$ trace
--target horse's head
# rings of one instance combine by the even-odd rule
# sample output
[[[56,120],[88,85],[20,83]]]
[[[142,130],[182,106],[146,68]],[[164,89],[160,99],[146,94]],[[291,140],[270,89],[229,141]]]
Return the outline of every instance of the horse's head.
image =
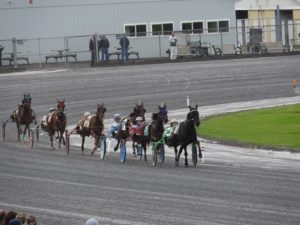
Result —
[[[143,103],[139,102],[141,103],[135,105],[137,106],[134,107],[134,111],[133,112],[135,116],[135,117],[140,116],[144,119],[145,118],[144,114],[145,116],[146,109],[144,107]]]
[[[106,111],[106,106],[105,108],[104,103],[100,104],[97,104],[97,109],[96,113],[102,120],[104,117],[104,115]]]
[[[57,98],[57,111],[60,112],[64,112],[65,104],[65,99],[61,100],[58,100]]]
[[[31,106],[31,101],[32,99],[29,93],[28,94],[24,94],[22,102],[22,105],[26,108],[30,108]]]
[[[190,110],[190,111],[187,115],[187,119],[189,120],[193,120],[194,124],[198,127],[200,124],[200,119],[198,109],[198,105],[194,106],[196,107],[189,106]]]
[[[162,103],[159,107],[158,105],[159,110],[158,114],[160,118],[161,117],[162,118],[164,123],[166,124],[168,121],[168,110],[166,108],[166,104]]]

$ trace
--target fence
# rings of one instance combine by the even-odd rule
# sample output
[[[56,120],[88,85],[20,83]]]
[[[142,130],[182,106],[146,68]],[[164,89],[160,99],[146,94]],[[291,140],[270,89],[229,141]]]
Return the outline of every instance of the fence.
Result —
[[[77,61],[90,61],[89,42],[91,35],[81,35],[79,36],[56,37],[29,39],[24,39],[21,37],[16,37],[16,39],[6,40],[0,40],[0,46],[4,47],[2,54],[2,58],[9,58],[15,51],[17,56],[21,60],[16,60],[18,64],[27,63],[23,58],[27,57],[30,63],[37,63],[41,67],[46,63],[62,62],[69,66],[73,65],[74,58],[63,56],[76,55]],[[226,30],[228,32],[213,32],[210,30],[201,30],[185,32],[175,32],[182,43],[188,45],[189,43],[196,42],[208,47],[208,54],[215,55],[211,45],[217,45],[221,46],[229,44],[234,45],[246,45],[252,42],[267,42],[276,40],[276,31],[280,28],[282,35],[281,40],[286,47],[289,47],[292,39],[299,36],[296,28],[300,26],[290,21],[287,23],[283,22],[282,26],[278,27],[272,25],[268,26],[247,26],[248,23],[241,21],[237,21],[238,27],[234,27]],[[150,58],[160,58],[169,57],[166,52],[169,48],[169,33],[164,35],[156,33],[143,33],[144,36],[129,37],[131,50],[138,51],[141,59]],[[109,52],[116,52],[120,46],[119,41],[119,34],[105,34],[109,40],[110,44]],[[3,65],[8,65],[10,61],[1,60]],[[51,57],[63,52],[62,57]],[[112,55],[110,59],[117,60],[117,55]],[[13,48],[15,42],[16,49]],[[15,67],[14,63],[14,59],[12,63]],[[95,35],[99,37],[100,34]]]

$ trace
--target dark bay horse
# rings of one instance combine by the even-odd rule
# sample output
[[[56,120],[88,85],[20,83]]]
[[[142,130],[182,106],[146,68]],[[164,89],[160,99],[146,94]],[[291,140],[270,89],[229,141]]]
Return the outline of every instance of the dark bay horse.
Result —
[[[20,136],[22,133],[22,139],[24,142],[24,138],[26,134],[27,129],[28,131],[28,136],[30,136],[30,124],[34,122],[36,126],[37,123],[35,114],[31,107],[31,98],[30,94],[24,94],[24,97],[22,101],[22,104],[17,107],[19,108],[15,111],[13,113],[11,116],[12,121],[15,121],[18,132],[18,139],[20,142]],[[24,125],[25,127],[23,133],[22,132],[21,125]]]
[[[143,121],[145,121],[145,114],[146,110],[142,102],[137,103],[133,109],[133,112],[129,114],[129,116],[122,119],[121,122],[122,125],[120,130],[118,132],[117,137],[116,135],[117,143],[115,147],[114,146],[114,151],[117,151],[119,147],[121,141],[125,141],[130,137],[130,133],[129,132],[132,126],[136,124],[136,118],[140,116],[141,117],[143,118]],[[132,147],[133,149],[133,154],[135,154],[135,147],[134,138],[132,135],[133,141]]]
[[[152,122],[148,123],[143,123],[140,129],[141,131],[141,135],[134,134],[133,139],[133,143],[141,143],[142,147],[144,151],[144,160],[147,161],[147,153],[146,155],[147,149],[147,145],[151,142],[155,142],[160,141],[164,132],[164,126],[168,121],[168,112],[165,104],[161,104],[158,108],[159,109],[157,113],[153,113],[152,116]],[[159,148],[160,146],[161,145],[156,146]]]
[[[57,100],[57,108],[58,109],[54,110],[47,115],[47,127],[41,126],[44,131],[48,132],[48,134],[50,137],[51,148],[53,148],[53,137],[57,131],[59,143],[59,149],[61,146],[61,141],[63,141],[64,146],[65,144],[65,140],[63,134],[64,134],[67,122],[67,120],[66,116],[64,112],[65,106],[65,101],[64,99],[62,100]]]
[[[106,108],[103,103],[101,104],[97,104],[97,108],[96,113],[92,115],[87,118],[87,121],[81,121],[79,122],[83,125],[77,125],[75,129],[76,129],[77,133],[81,135],[82,139],[82,143],[81,148],[83,154],[84,149],[85,137],[88,136],[92,136],[94,139],[94,145],[93,149],[91,153],[93,155],[96,150],[97,150],[100,138],[102,134],[104,129],[104,125],[103,121],[104,119],[104,115],[106,111]],[[85,123],[86,125],[83,124]]]
[[[201,147],[200,149],[200,144],[197,138],[196,127],[200,126],[200,121],[198,109],[197,105],[194,107],[189,106],[190,110],[190,111],[187,115],[187,116],[186,120],[178,125],[178,132],[173,133],[166,141],[167,145],[170,147],[174,147],[175,153],[175,161],[177,166],[179,163],[180,156],[182,152],[183,148],[185,152],[185,166],[188,166],[187,156],[188,156],[187,150],[187,146],[190,144],[195,144],[198,146],[199,152],[199,158],[202,158]],[[180,144],[180,148],[178,154],[177,152],[177,148]]]

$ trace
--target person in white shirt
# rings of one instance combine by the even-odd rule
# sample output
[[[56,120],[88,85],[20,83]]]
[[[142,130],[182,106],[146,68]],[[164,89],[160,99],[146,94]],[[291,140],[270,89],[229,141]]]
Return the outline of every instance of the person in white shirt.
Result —
[[[176,37],[174,32],[172,32],[169,38],[170,46],[170,59],[172,60],[176,60],[177,56],[177,41],[178,39]]]

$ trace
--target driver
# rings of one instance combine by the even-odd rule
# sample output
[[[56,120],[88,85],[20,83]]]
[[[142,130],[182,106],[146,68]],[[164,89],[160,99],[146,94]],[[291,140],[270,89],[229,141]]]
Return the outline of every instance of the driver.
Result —
[[[121,126],[121,118],[120,114],[115,114],[114,117],[114,123],[112,124],[111,125],[109,129],[109,135],[108,135],[111,139],[111,137],[116,138],[117,135],[119,130],[120,130]]]
[[[128,137],[131,138],[135,135],[140,135],[142,134],[141,129],[142,124],[143,122],[143,118],[141,116],[137,116],[139,117],[136,117],[135,122],[136,120],[136,124],[132,125],[132,126],[129,131],[130,136]]]

